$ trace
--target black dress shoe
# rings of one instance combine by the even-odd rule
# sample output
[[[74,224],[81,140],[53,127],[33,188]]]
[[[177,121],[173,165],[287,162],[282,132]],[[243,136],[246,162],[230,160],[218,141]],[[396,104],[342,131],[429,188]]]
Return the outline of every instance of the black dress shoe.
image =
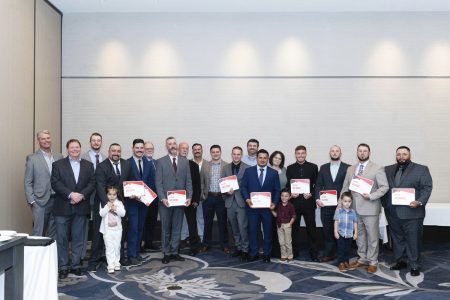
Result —
[[[142,265],[142,261],[139,260],[135,257],[130,257],[128,260],[128,265],[131,266],[138,266]]]
[[[82,272],[81,268],[77,268],[72,270],[71,269],[71,273],[77,276],[82,276]]]
[[[248,260],[249,256],[250,255],[246,252],[242,252],[240,259],[243,263],[244,262]]]
[[[69,274],[68,270],[60,270],[59,273],[59,279],[64,279],[68,277],[68,272]]]
[[[320,262],[320,261],[317,256],[311,256],[311,261],[316,262]]]
[[[141,262],[145,261],[145,258],[144,258],[138,254],[136,257],[137,260]]]
[[[234,257],[238,257],[242,256],[242,251],[238,250],[240,251],[237,250],[233,252],[231,256]]]
[[[258,255],[254,256],[249,256],[247,260],[249,262],[253,262],[258,260],[259,259]]]
[[[170,256],[168,255],[164,255],[164,257],[162,259],[162,263],[164,264],[168,264],[170,261]]]
[[[189,254],[191,256],[196,256],[198,254],[199,250],[196,248],[193,249],[192,248]]]
[[[411,276],[419,276],[420,274],[420,273],[419,269],[415,268],[411,268],[410,272]]]
[[[97,265],[95,264],[90,264],[89,266],[88,264],[87,271],[89,272],[93,272],[94,274],[97,270]]]
[[[172,259],[178,261],[185,261],[185,258],[182,257],[178,254],[172,254],[174,255],[170,255],[170,259]]]
[[[398,270],[405,269],[407,267],[407,263],[403,261],[398,261],[396,264],[390,267],[390,270]]]
[[[263,262],[266,263],[270,263],[271,261],[269,256],[264,256],[263,258]]]

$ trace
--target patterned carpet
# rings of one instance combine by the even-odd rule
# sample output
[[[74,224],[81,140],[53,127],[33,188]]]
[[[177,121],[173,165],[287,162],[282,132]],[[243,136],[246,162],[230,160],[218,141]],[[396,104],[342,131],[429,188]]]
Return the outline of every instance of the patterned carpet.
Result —
[[[392,258],[392,251],[382,248],[380,252],[380,262],[378,271],[374,274],[368,274],[366,270],[360,269],[341,273],[333,263],[316,263],[307,261],[306,252],[299,259],[289,263],[273,259],[271,264],[265,264],[261,261],[243,263],[218,250],[195,256],[184,255],[186,262],[171,262],[167,265],[161,264],[161,253],[147,253],[145,263],[138,267],[127,267],[114,274],[107,274],[104,265],[97,272],[78,277],[71,274],[67,279],[59,282],[59,299],[269,299],[380,299],[384,298],[399,299],[450,299],[450,244],[425,244],[423,254],[423,272],[417,277],[410,277],[408,270],[390,271],[388,266]]]

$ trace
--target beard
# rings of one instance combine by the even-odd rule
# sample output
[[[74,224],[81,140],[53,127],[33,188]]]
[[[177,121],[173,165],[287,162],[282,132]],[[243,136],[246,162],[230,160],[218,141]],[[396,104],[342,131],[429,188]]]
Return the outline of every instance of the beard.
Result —
[[[403,166],[409,163],[410,161],[410,159],[403,161],[397,160],[397,163],[402,166]]]
[[[330,159],[333,161],[339,161],[340,159],[340,157],[331,157],[330,155]]]

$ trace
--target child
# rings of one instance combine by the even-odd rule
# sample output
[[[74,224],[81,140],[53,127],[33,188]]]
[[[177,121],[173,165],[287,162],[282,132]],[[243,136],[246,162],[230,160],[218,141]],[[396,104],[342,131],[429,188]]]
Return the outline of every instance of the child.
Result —
[[[281,253],[281,257],[280,260],[289,262],[293,260],[292,243],[292,225],[296,217],[295,210],[294,206],[289,202],[291,195],[289,189],[284,189],[281,194],[281,202],[277,206],[272,208],[272,213],[275,218],[276,216],[277,230]]]
[[[352,242],[352,239],[357,240],[357,219],[356,212],[350,208],[352,203],[352,196],[350,192],[345,192],[341,194],[340,201],[341,207],[337,207],[334,217],[334,234],[337,241],[338,267],[341,272],[344,272],[348,270],[352,270],[349,266],[349,260]]]
[[[102,218],[100,227],[100,231],[103,235],[106,250],[107,266],[108,273],[114,273],[115,270],[120,270],[120,246],[122,234],[122,230],[121,217],[125,217],[125,207],[119,199],[120,195],[118,188],[109,185],[106,190],[108,202],[104,207],[100,209],[99,213]]]

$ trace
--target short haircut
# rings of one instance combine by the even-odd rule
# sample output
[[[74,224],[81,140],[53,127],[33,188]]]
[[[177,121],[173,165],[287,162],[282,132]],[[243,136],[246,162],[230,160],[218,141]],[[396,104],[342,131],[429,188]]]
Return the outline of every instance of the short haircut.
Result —
[[[36,137],[38,140],[41,134],[46,134],[50,135],[50,131],[48,130],[41,130],[36,133]]]
[[[145,144],[144,140],[140,138],[135,138],[137,139],[134,139],[132,143],[133,147],[137,144],[142,143],[143,145]]]
[[[96,132],[92,133],[90,137],[90,142],[92,139],[92,137],[97,136],[99,136],[102,140],[102,135],[100,133]]]
[[[176,138],[172,136],[168,136],[170,137],[167,137],[165,141],[167,142],[169,140],[174,139]]]
[[[111,145],[110,143],[109,149],[110,149],[114,146],[122,147],[119,145],[121,144],[116,143],[112,143]]]
[[[221,151],[221,149],[220,145],[215,144],[210,147],[210,151],[213,149],[217,148],[218,149]]]
[[[268,151],[264,149],[259,149],[261,150],[258,150],[257,154],[257,158],[262,152],[262,154],[266,154],[268,157],[269,155]]]
[[[286,188],[282,189],[281,193],[289,193],[287,194],[291,195],[291,192],[289,188]]]
[[[256,143],[258,148],[259,146],[259,141],[257,139],[253,138],[252,138],[247,141],[247,145],[248,147],[249,143]]]
[[[79,140],[77,139],[69,139],[66,144],[66,146],[67,150],[69,146],[71,143],[78,143],[78,144],[81,148],[81,144]]]
[[[235,146],[232,148],[232,152],[234,150],[240,150],[242,154],[243,150],[240,146]]]
[[[285,157],[283,153],[282,152],[277,150],[278,151],[275,151],[270,155],[269,160],[269,164],[272,165],[273,165],[273,161],[274,157],[278,154],[280,154],[281,158],[280,168],[283,168],[284,166],[285,161]]]
[[[352,192],[346,191],[347,192],[343,192],[340,196],[341,201],[344,197],[349,197],[353,202],[353,197],[351,193]]]
[[[196,146],[201,146],[199,147],[203,148],[201,144],[199,143],[195,143],[192,145],[192,149]]]
[[[410,152],[410,148],[406,146],[400,146],[395,150],[397,151],[401,149],[404,149],[408,151],[409,152]]]
[[[295,148],[295,152],[298,152],[296,151],[302,150],[307,151],[306,147],[303,145],[299,145]]]
[[[357,148],[358,150],[360,146],[361,147],[365,147],[368,148],[368,149],[370,153],[370,146],[368,144],[364,143],[360,143]]]

